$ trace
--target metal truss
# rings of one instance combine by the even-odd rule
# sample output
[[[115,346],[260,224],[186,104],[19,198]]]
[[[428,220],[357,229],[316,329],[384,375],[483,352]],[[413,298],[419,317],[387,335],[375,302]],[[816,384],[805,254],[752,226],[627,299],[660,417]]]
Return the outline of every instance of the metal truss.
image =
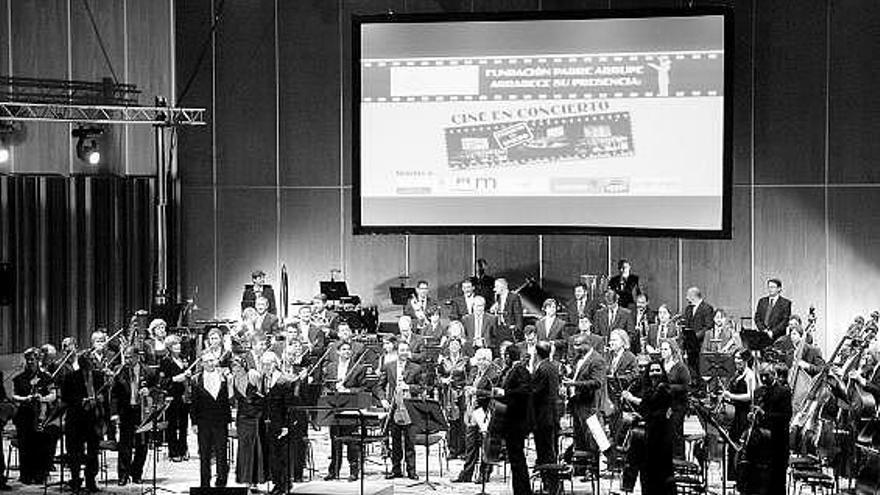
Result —
[[[23,121],[107,124],[135,124],[146,125],[191,126],[205,125],[205,108],[148,107],[113,105],[75,105],[60,103],[34,103],[5,101],[0,103],[0,121]]]

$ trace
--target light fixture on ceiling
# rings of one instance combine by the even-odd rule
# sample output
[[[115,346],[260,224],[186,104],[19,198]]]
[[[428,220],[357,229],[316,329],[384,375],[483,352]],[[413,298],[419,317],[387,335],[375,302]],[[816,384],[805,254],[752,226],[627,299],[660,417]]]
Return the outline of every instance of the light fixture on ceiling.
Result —
[[[97,165],[101,163],[102,157],[99,138],[104,132],[103,128],[95,126],[80,126],[72,131],[72,136],[77,138],[76,149],[76,154],[79,159],[91,165]]]

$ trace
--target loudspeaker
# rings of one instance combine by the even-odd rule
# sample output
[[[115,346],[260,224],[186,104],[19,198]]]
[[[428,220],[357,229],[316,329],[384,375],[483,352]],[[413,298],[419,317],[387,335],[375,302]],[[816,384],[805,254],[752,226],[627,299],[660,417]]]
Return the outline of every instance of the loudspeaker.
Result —
[[[248,495],[249,489],[246,487],[190,487],[190,495]]]
[[[0,262],[0,306],[8,306],[13,304],[14,296],[14,272],[12,263],[6,262]]]

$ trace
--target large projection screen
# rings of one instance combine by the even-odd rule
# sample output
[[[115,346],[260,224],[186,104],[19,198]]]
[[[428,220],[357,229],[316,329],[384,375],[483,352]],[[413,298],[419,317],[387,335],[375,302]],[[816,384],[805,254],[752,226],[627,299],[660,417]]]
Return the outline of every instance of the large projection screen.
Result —
[[[730,74],[732,17],[727,10],[703,9],[685,11],[558,14],[355,16],[353,56],[353,222],[356,233],[586,232],[590,233],[724,238],[730,236]]]

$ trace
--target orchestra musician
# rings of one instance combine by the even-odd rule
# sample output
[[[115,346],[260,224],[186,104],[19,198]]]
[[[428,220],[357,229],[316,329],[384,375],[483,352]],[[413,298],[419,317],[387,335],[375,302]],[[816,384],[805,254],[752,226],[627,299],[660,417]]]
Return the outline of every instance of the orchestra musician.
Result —
[[[880,360],[878,354],[871,351],[866,351],[863,355],[858,369],[854,370],[850,373],[850,378],[859,384],[863,389],[874,397],[875,404],[880,404]]]
[[[791,315],[791,301],[781,295],[782,289],[782,281],[776,278],[772,278],[767,281],[767,285],[768,295],[759,299],[754,317],[754,321],[759,331],[767,333],[771,338],[774,341],[785,335],[786,331]]]
[[[608,284],[609,289],[613,290],[617,295],[620,306],[631,311],[635,310],[635,299],[642,292],[639,283],[639,276],[632,274],[632,265],[627,259],[619,259],[617,266],[619,273],[610,278]]]
[[[158,365],[167,354],[167,349],[165,345],[165,340],[167,336],[167,325],[165,321],[161,319],[155,319],[150,322],[148,332],[149,336],[149,341],[151,345],[152,355]]]
[[[299,340],[294,339],[287,342],[287,347],[282,360],[282,373],[292,381],[291,404],[287,411],[290,416],[290,435],[289,440],[293,481],[298,483],[303,481],[303,473],[306,463],[306,458],[308,430],[308,415],[306,411],[298,408],[307,404],[307,398],[310,389],[312,378],[307,375],[314,360],[307,352]]]
[[[674,495],[676,491],[673,463],[673,437],[670,411],[673,406],[673,390],[662,363],[650,362],[647,368],[647,374],[643,377],[640,389],[641,397],[638,397],[629,390],[625,390],[620,397],[637,406],[640,416],[644,419],[645,427],[644,455],[640,457],[639,470],[641,493],[647,495]]]
[[[416,325],[420,329],[426,326],[428,319],[428,313],[439,309],[437,301],[429,295],[429,285],[427,281],[423,280],[419,280],[416,285],[415,292],[410,298],[403,310],[403,314],[410,317]]]
[[[451,302],[450,320],[459,320],[466,315],[473,313],[473,306],[477,295],[475,289],[473,282],[469,279],[465,279],[460,283],[461,295],[454,297]]]
[[[428,321],[426,326],[422,329],[421,334],[423,338],[427,339],[437,345],[447,333],[448,323],[442,320],[439,307],[431,310],[427,313]]]
[[[494,295],[494,286],[495,278],[488,274],[487,270],[489,266],[487,260],[480,258],[475,261],[475,275],[470,278],[476,294],[483,297],[485,301],[491,300]]]
[[[339,341],[338,351],[334,357],[325,363],[324,370],[325,385],[327,393],[342,392],[361,392],[366,384],[367,370],[363,363],[358,363],[353,351],[351,341]],[[339,437],[352,436],[358,431],[357,425],[330,425],[331,451],[331,460],[325,480],[334,480],[338,478],[342,463],[342,457],[343,443]],[[349,481],[356,481],[359,475],[360,459],[361,454],[359,442],[346,442],[347,458],[349,466]]]
[[[335,312],[327,308],[327,295],[322,293],[316,295],[312,298],[311,315],[311,323],[319,328],[326,328],[330,330],[335,330],[337,325],[339,322],[339,315]]]
[[[635,380],[638,372],[638,365],[636,357],[629,349],[629,336],[623,329],[614,329],[611,334],[609,342],[609,351],[606,357],[608,364],[607,376],[608,390],[610,397],[615,404],[619,404],[619,400],[623,391],[628,390]],[[622,444],[625,433],[622,422],[622,407],[615,407],[607,419],[611,426],[611,430],[618,446]]]
[[[440,377],[440,382],[443,387],[442,392],[449,426],[448,437],[448,459],[464,458],[465,453],[465,438],[464,418],[465,404],[463,390],[466,384],[470,365],[468,356],[463,353],[461,340],[453,337],[448,340],[445,348],[438,358],[438,365],[437,372]]]
[[[521,299],[519,295],[510,291],[507,279],[499,276],[494,283],[494,297],[495,303],[492,305],[491,312],[498,317],[498,325],[508,331],[506,333],[521,341],[523,326],[523,307]]]
[[[157,384],[158,376],[151,368],[142,364],[141,357],[133,346],[124,348],[123,357],[125,363],[120,372],[116,374],[111,389],[111,421],[116,424],[119,433],[117,470],[119,486],[126,486],[130,480],[136,484],[142,483],[143,470],[146,459],[148,445],[145,434],[136,434],[136,430],[148,413],[146,401],[150,394],[150,389]]]
[[[805,336],[799,315],[792,315],[788,323],[787,334],[773,343],[773,348],[779,351],[785,356],[785,360],[788,367],[790,369],[796,366],[805,371],[808,375],[813,376],[817,374],[824,368],[825,364],[820,348],[808,342],[803,342],[803,349],[800,357],[794,362],[796,349],[800,346]]]
[[[46,417],[48,405],[56,400],[56,393],[53,388],[50,374],[40,367],[41,351],[34,347],[24,350],[23,357],[25,364],[24,370],[13,378],[13,400],[19,405],[13,419],[19,442],[20,475],[19,481],[26,485],[43,483],[47,475],[53,453],[48,450],[51,444],[50,436],[42,429],[42,422]]]
[[[275,293],[271,285],[265,283],[266,275],[262,270],[256,270],[251,273],[252,280],[252,284],[246,284],[242,295],[241,306],[242,311],[249,307],[254,307],[257,299],[260,297],[266,297],[268,305],[267,310],[273,315],[277,314]]]
[[[505,369],[500,389],[496,389],[495,393],[506,406],[506,410],[503,427],[504,431],[504,443],[511,469],[513,495],[531,495],[529,480],[528,468],[525,456],[525,440],[531,430],[533,422],[533,410],[531,402],[532,386],[532,376],[522,361],[520,351],[517,346],[511,345],[506,348],[504,353]]]
[[[221,330],[217,327],[210,327],[207,332],[207,345],[202,354],[202,365],[206,356],[211,356],[215,362],[215,365],[220,368],[228,368],[231,358],[230,354],[226,352],[228,348]]]
[[[713,320],[714,324],[711,330],[706,333],[700,350],[701,354],[710,353],[721,353],[725,354],[733,351],[736,344],[732,330],[733,322],[729,321],[726,310],[719,308],[715,310]]]
[[[651,354],[659,353],[660,344],[663,340],[670,339],[674,339],[677,341],[680,337],[680,329],[676,323],[672,318],[671,312],[666,304],[662,304],[657,311],[657,319],[656,323],[649,325],[646,343],[646,351]]]
[[[487,348],[476,349],[469,385],[465,387],[464,391],[466,403],[464,417],[466,428],[465,461],[462,470],[452,482],[459,483],[472,481],[473,475],[478,462],[480,462],[480,473],[475,482],[480,483],[490,478],[492,470],[492,465],[483,461],[480,455],[489,424],[489,412],[492,390],[500,378],[498,368],[492,363],[492,351]]]
[[[392,442],[392,471],[386,477],[390,479],[403,477],[402,463],[405,457],[405,464],[407,475],[410,479],[417,480],[414,445],[411,431],[412,422],[404,403],[404,399],[417,395],[421,391],[422,375],[421,367],[410,359],[410,345],[401,340],[398,345],[396,362],[385,363],[374,393],[381,400],[383,407],[390,411],[389,416],[390,420],[388,424]],[[409,317],[403,316],[401,320]]]
[[[254,329],[257,334],[273,335],[280,330],[280,320],[275,314],[268,312],[269,306],[269,302],[267,298],[263,296],[258,296],[255,301],[254,307],[257,313],[253,321]]]
[[[547,342],[537,342],[535,349],[535,356],[537,360],[532,373],[532,406],[534,410],[534,426],[532,430],[536,454],[535,465],[555,464],[557,459],[557,443],[560,412],[557,407],[559,402],[559,372],[557,366],[550,361],[551,345]],[[553,494],[557,493],[557,477],[544,474],[543,485],[549,493]]]
[[[728,430],[730,438],[738,442],[743,433],[748,427],[748,414],[752,405],[755,391],[757,387],[757,377],[754,371],[755,360],[750,350],[744,349],[734,353],[735,373],[723,393],[721,399],[734,405],[734,417]],[[728,453],[728,472],[732,474],[731,478],[735,479],[737,466],[735,461],[737,453],[731,448]]]
[[[82,486],[81,469],[85,468],[86,489],[92,493],[100,491],[95,481],[98,471],[98,451],[103,423],[106,419],[104,406],[105,396],[98,393],[104,386],[105,378],[102,372],[93,368],[94,364],[93,358],[86,352],[77,357],[77,371],[67,375],[63,381],[60,394],[62,403],[66,410],[64,426],[65,430],[65,443],[70,462],[71,479],[69,484],[75,493]]]
[[[635,326],[639,329],[646,328],[650,325],[656,323],[657,312],[650,307],[647,293],[643,292],[636,297],[635,306]]]
[[[421,363],[421,355],[424,345],[424,340],[421,336],[414,333],[413,328],[413,321],[411,317],[404,315],[399,318],[398,323],[399,334],[398,339],[399,344],[403,343],[407,344],[408,354],[408,360],[417,363]]]
[[[446,330],[446,334],[440,341],[441,349],[446,352],[449,344],[452,339],[458,340],[461,345],[461,352],[467,357],[472,357],[474,354],[474,347],[471,341],[467,339],[465,329],[461,321],[456,321],[454,320],[449,322],[449,324]]]
[[[238,443],[235,466],[235,478],[237,483],[253,486],[265,482],[267,478],[265,470],[266,463],[264,455],[266,448],[266,436],[264,420],[264,398],[265,390],[261,390],[262,378],[259,370],[246,368],[244,361],[241,357],[237,356],[232,359],[231,374],[231,379],[236,410],[236,427]]]
[[[398,340],[396,335],[390,334],[386,334],[382,336],[382,349],[383,351],[374,367],[380,372],[385,369],[386,364],[397,362],[397,348]]]
[[[673,449],[674,457],[684,459],[684,420],[688,405],[688,389],[691,379],[689,369],[682,362],[679,348],[676,342],[670,338],[661,342],[660,353],[663,366],[668,382],[672,398],[670,421],[670,425],[672,429]]]
[[[618,294],[609,288],[604,294],[605,307],[596,312],[594,333],[603,337],[607,343],[608,338],[609,339],[611,331],[618,328],[623,329],[630,335],[631,341],[634,337],[638,342],[639,338],[635,331],[633,315],[630,310],[618,304]],[[639,353],[640,349],[636,349],[633,353]]]
[[[768,363],[763,363],[759,369],[761,386],[756,389],[753,410],[750,414],[755,414],[757,418],[757,423],[759,427],[769,432],[769,450],[760,453],[768,458],[768,469],[766,473],[767,483],[762,483],[759,488],[759,493],[763,495],[786,493],[786,480],[789,458],[789,427],[792,417],[792,402],[791,391],[786,384],[778,379],[776,369]]]
[[[584,317],[593,318],[598,308],[596,302],[588,300],[588,289],[585,283],[579,283],[574,286],[574,298],[567,307],[567,315],[569,324],[573,325],[577,325],[579,320]]]
[[[533,372],[537,364],[536,349],[536,345],[538,342],[538,336],[536,328],[534,325],[526,325],[524,329],[524,340],[516,345],[519,349],[521,355],[526,362],[529,372]]]
[[[330,344],[330,351],[328,358],[332,360],[337,359],[338,355],[339,347],[344,343],[348,344],[352,354],[352,359],[357,360],[364,351],[366,347],[360,342],[354,341],[353,338],[352,330],[347,322],[341,321],[340,322],[337,327],[337,340]]]
[[[472,343],[475,348],[485,347],[491,349],[493,353],[497,353],[498,347],[503,340],[510,340],[509,333],[506,328],[498,324],[496,316],[485,312],[485,301],[481,296],[477,296],[474,301],[473,314],[465,315],[461,321],[465,329],[466,339]]]
[[[687,333],[683,333],[683,348],[687,358],[687,364],[694,379],[700,376],[699,357],[706,332],[714,327],[714,308],[705,301],[699,287],[690,287],[686,293],[686,298],[689,303],[684,312],[684,327]]]
[[[536,322],[535,326],[537,333],[537,340],[552,342],[554,346],[559,347],[561,352],[564,352],[565,336],[564,331],[566,322],[557,316],[558,305],[555,299],[549,298],[542,303],[542,309],[545,313],[543,317]]]
[[[262,373],[265,407],[264,417],[266,421],[267,455],[269,466],[269,476],[273,483],[272,495],[288,494],[291,478],[298,482],[303,479],[305,447],[303,437],[306,425],[301,423],[303,416],[292,414],[292,408],[299,405],[296,393],[296,385],[302,375],[292,376],[282,373],[277,355],[268,351],[261,358]]]
[[[192,379],[192,396],[191,413],[193,421],[193,428],[197,434],[200,465],[200,487],[211,487],[211,459],[216,459],[216,474],[215,487],[226,487],[229,467],[227,453],[228,424],[231,420],[230,401],[230,392],[225,375],[220,369],[216,353],[206,348],[201,357],[202,371]],[[274,354],[265,352],[264,356]]]
[[[187,441],[189,406],[186,391],[189,385],[188,381],[191,375],[186,362],[181,354],[182,350],[180,337],[176,335],[170,335],[165,338],[165,346],[168,352],[166,356],[160,362],[160,375],[166,395],[171,401],[165,414],[165,418],[168,424],[166,431],[166,437],[168,444],[168,454],[172,462],[181,462],[188,459],[188,448]]]
[[[579,352],[575,343],[580,336],[589,342],[591,348],[595,349],[604,350],[605,344],[605,339],[600,335],[593,333],[593,325],[589,317],[583,317],[578,322],[577,331],[569,336],[567,340],[567,355],[563,355],[553,347],[552,354],[553,359],[563,360],[569,363],[575,364],[578,358]]]
[[[575,450],[590,452],[593,460],[592,470],[598,470],[598,446],[587,425],[587,420],[598,412],[599,406],[600,391],[605,387],[607,363],[598,350],[593,347],[592,340],[582,336],[577,336],[574,342],[576,353],[576,362],[571,379],[567,379],[562,382],[573,389],[569,401],[572,417],[574,446]]]

